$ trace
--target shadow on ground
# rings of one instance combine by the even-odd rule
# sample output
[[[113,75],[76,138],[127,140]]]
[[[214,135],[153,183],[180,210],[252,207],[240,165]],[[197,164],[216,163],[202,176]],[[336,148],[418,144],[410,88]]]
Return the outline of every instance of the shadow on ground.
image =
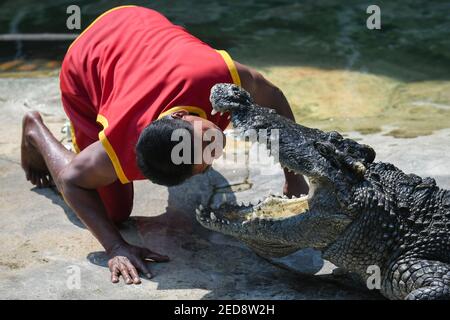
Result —
[[[87,229],[81,221],[73,211],[65,202],[61,195],[56,189],[52,188],[39,188],[35,187],[30,190],[40,195],[45,197],[52,201],[52,204],[58,206],[63,209],[64,213],[69,221],[79,228]]]
[[[229,182],[218,172],[214,170],[201,177],[196,177],[181,186],[169,188],[167,207],[155,216],[133,216],[121,229],[121,233],[128,242],[140,246],[145,246],[156,251],[169,255],[172,261],[162,264],[149,263],[155,275],[154,281],[158,283],[157,290],[190,290],[197,289],[208,290],[202,299],[271,298],[283,299],[304,298],[356,298],[377,299],[381,296],[369,292],[340,277],[330,276],[313,276],[322,266],[316,264],[317,270],[307,270],[311,274],[297,272],[279,267],[269,261],[259,257],[245,246],[234,239],[208,230],[200,226],[195,219],[195,208],[201,203],[206,204],[210,190],[207,180],[213,177],[219,185]],[[104,252],[90,252],[87,258],[92,264],[106,268],[108,259]],[[137,211],[142,214],[142,207],[137,203]],[[305,254],[304,259],[311,259]]]

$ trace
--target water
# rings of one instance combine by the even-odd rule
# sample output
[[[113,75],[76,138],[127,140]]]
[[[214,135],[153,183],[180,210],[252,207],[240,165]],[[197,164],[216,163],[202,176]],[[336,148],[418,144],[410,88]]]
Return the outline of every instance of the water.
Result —
[[[163,13],[176,23],[184,26],[191,32],[214,47],[228,50],[234,59],[255,67],[284,91],[294,110],[297,120],[305,124],[329,130],[372,132],[383,131],[396,137],[410,137],[429,134],[435,130],[450,127],[450,2],[442,0],[376,1],[381,9],[381,30],[366,29],[366,3],[355,0],[294,1],[288,0],[262,0],[244,1],[195,0],[150,1],[139,0],[132,2],[153,8]],[[48,0],[39,1],[7,0],[0,3],[0,33],[36,33],[43,32],[66,33],[66,6],[77,3],[82,9],[82,26],[86,27],[97,16],[111,7],[128,4],[128,1]],[[69,42],[0,42],[0,76],[33,75],[55,69],[63,57]]]

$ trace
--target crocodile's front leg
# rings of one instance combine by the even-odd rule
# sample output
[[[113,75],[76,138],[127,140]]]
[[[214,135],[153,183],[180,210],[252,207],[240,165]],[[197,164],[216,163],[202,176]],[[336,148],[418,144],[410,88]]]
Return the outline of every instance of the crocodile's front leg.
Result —
[[[426,260],[422,260],[415,258],[403,258],[391,264],[388,272],[383,281],[382,288],[382,293],[389,298],[394,299],[419,300],[450,300],[450,265],[439,261]]]

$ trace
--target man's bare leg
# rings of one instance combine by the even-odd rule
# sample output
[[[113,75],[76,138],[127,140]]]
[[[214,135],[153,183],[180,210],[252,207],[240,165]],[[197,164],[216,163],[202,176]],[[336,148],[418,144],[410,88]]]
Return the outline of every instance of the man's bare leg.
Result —
[[[30,112],[23,117],[22,156],[22,165],[29,179],[37,186],[46,185],[45,175],[50,175],[67,202],[81,220],[104,247],[110,257],[108,263],[111,273],[111,279],[113,283],[118,282],[121,274],[127,284],[133,283],[138,284],[140,280],[137,269],[143,272],[149,278],[153,277],[145,263],[147,259],[159,262],[164,262],[169,260],[168,256],[163,256],[148,249],[128,244],[122,237],[120,233],[108,216],[106,209],[96,189],[111,185],[118,179],[114,168],[107,154],[99,141],[91,144],[77,155],[67,149],[56,139],[45,125],[38,112]]]
[[[21,159],[21,165],[25,172],[27,180],[38,187],[46,187],[51,186],[52,182],[56,182],[59,173],[73,158],[75,154],[64,147],[55,137],[45,125],[40,114],[36,111],[30,111],[23,117],[22,128]]]

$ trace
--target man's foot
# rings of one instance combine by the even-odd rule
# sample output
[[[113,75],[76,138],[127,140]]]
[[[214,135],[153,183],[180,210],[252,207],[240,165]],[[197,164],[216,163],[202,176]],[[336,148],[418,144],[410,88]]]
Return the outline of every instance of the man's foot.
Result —
[[[39,126],[43,126],[43,121],[40,115],[37,111],[30,111],[23,117],[22,128],[21,157],[21,165],[26,175],[27,180],[37,187],[48,187],[52,185],[52,180],[47,167],[43,158],[37,149],[31,144],[31,136],[38,134]]]

